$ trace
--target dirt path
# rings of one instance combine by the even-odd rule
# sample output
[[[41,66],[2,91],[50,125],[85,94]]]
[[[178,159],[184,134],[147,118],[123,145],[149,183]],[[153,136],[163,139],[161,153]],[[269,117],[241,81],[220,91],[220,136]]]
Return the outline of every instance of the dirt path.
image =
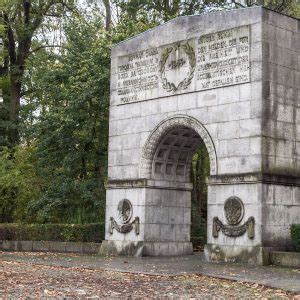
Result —
[[[71,267],[53,266],[16,261],[7,261],[2,259],[0,262],[0,299],[13,298],[38,298],[49,299],[58,297],[63,298],[67,297],[72,299],[76,298],[85,299],[90,297],[96,299],[101,297],[120,298],[156,297],[179,298],[199,298],[203,299],[214,298],[232,299],[239,298],[264,299],[268,298],[285,299],[300,299],[300,295],[297,296],[283,291],[269,288],[256,284],[243,283],[197,275],[177,276],[164,275],[164,276],[136,274],[87,269],[82,267]]]

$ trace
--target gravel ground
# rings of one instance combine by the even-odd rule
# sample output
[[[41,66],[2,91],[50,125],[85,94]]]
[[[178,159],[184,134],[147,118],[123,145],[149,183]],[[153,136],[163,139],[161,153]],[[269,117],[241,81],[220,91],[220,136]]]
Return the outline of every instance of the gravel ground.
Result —
[[[35,263],[29,263],[17,261],[6,261],[2,259],[0,262],[0,299],[31,298],[52,299],[56,298],[65,299],[110,298],[168,298],[185,299],[190,298],[215,299],[300,299],[300,296],[280,290],[270,288],[257,284],[244,283],[198,275],[174,276],[166,275],[162,276],[124,273],[89,269],[81,267],[72,267],[52,266]]]

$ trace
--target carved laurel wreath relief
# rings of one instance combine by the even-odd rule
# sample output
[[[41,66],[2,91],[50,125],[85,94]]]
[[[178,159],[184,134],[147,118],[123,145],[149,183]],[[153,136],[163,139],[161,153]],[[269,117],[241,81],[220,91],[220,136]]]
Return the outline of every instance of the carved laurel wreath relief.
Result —
[[[227,236],[231,237],[235,237],[242,236],[246,231],[250,239],[254,239],[254,229],[255,221],[254,217],[249,217],[247,221],[243,225],[237,226],[242,220],[244,215],[244,207],[243,203],[240,198],[233,196],[225,201],[224,207],[225,217],[227,221],[228,225],[223,224],[218,217],[213,217],[213,237],[217,238],[220,230]]]
[[[162,82],[162,85],[165,90],[169,92],[174,92],[186,89],[190,84],[194,76],[196,65],[196,58],[194,50],[192,46],[188,42],[184,44],[176,43],[175,45],[165,48],[162,53],[159,65],[159,71]],[[185,78],[180,82],[176,85],[174,82],[170,82],[167,78],[166,73],[166,63],[171,53],[179,51],[181,47],[187,56],[189,64],[189,70]],[[179,59],[175,63],[174,67],[179,68],[183,65],[183,61]]]
[[[118,211],[118,219],[121,224],[119,225],[116,220],[112,217],[110,217],[109,226],[109,233],[113,235],[113,229],[115,229],[119,232],[124,234],[129,232],[134,228],[135,228],[135,232],[138,236],[140,230],[139,229],[140,226],[139,217],[135,217],[133,221],[131,221],[133,211],[131,202],[127,199],[124,199],[119,202],[117,209]]]

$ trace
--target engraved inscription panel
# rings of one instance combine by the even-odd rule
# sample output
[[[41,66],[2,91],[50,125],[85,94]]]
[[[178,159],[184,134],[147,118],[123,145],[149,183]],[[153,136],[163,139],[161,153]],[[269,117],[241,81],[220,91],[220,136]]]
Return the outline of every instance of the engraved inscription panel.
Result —
[[[159,62],[158,49],[154,48],[125,56],[119,58],[118,63],[118,76],[117,93],[120,103],[126,103],[139,101],[153,98],[158,97],[158,66]]]
[[[205,90],[215,88],[249,82],[250,80],[250,26],[243,26],[241,27],[201,36],[191,40],[178,42],[170,45],[162,45],[161,47],[149,49],[124,56],[118,58],[116,99],[118,104],[122,104],[189,92]]]
[[[196,82],[196,90],[201,90],[248,82],[250,81],[250,46],[249,42],[250,38],[249,31],[249,27],[240,27],[242,28],[228,30],[207,35],[200,37],[197,42],[197,59]]]

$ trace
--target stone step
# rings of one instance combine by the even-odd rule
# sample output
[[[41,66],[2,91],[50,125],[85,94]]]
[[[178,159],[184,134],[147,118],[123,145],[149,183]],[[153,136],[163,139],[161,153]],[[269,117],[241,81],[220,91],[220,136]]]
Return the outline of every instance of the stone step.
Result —
[[[280,266],[285,267],[300,268],[300,252],[281,252],[273,251],[271,252],[270,253],[270,261],[272,265]]]

